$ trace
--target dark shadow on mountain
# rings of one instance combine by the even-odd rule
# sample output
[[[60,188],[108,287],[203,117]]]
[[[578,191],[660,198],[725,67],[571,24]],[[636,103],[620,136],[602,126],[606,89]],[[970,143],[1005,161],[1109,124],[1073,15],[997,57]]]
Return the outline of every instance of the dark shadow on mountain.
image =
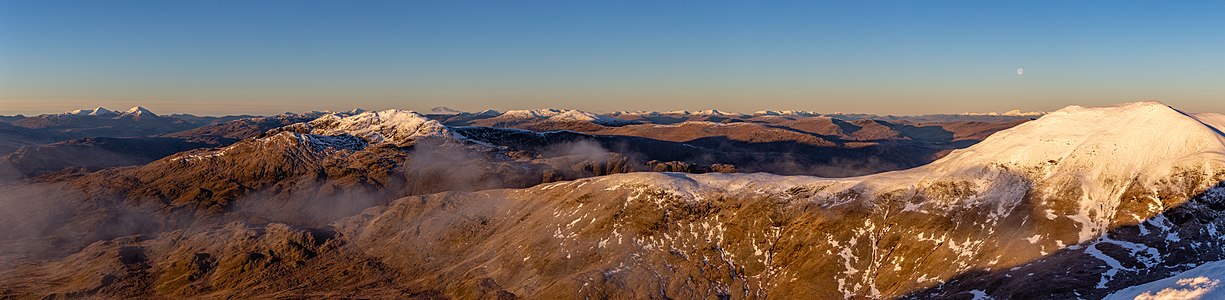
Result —
[[[10,164],[25,177],[33,177],[45,174],[63,171],[69,169],[88,172],[106,168],[144,164],[178,152],[194,149],[216,146],[220,143],[211,143],[164,137],[111,138],[107,137],[81,139],[36,146],[23,147],[0,159]]]
[[[683,142],[666,141],[642,137],[613,135],[597,135],[566,131],[535,132],[526,130],[483,127],[455,127],[456,131],[473,139],[507,148],[513,152],[530,152],[534,149],[553,144],[588,140],[595,141],[609,151],[631,157],[639,161],[674,161],[704,165],[725,164],[734,166],[738,172],[765,172],[789,175],[811,175],[825,177],[848,177],[916,167],[933,161],[955,146],[968,145],[974,143],[934,143],[919,141],[881,141],[874,144],[860,147],[822,146],[790,141],[770,142],[749,142],[737,141],[724,136],[711,136]]]
[[[928,141],[943,142],[953,142],[955,137],[953,132],[951,132],[939,126],[917,126],[905,124],[884,123],[892,128],[911,138]]]
[[[1146,265],[1143,256],[1117,243],[1091,241],[1069,246],[1030,262],[1007,269],[996,270],[978,269],[963,273],[937,286],[912,292],[901,299],[974,299],[972,291],[983,292],[994,299],[1100,299],[1121,289],[1169,277],[1204,263],[1225,259],[1225,242],[1218,231],[1225,221],[1225,183],[1220,181],[1216,186],[1194,196],[1182,204],[1171,208],[1139,224],[1110,229],[1103,236],[1110,240],[1143,245],[1158,250],[1163,260],[1153,265]],[[1116,260],[1122,268],[1118,273],[1104,281],[1102,276],[1112,268],[1108,263],[1086,252],[1091,248]],[[1164,233],[1155,230],[1166,221],[1172,230]]]

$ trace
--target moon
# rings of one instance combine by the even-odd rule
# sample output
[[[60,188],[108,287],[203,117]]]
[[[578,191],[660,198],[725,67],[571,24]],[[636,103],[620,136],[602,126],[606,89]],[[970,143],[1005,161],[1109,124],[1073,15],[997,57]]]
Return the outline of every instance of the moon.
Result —
[[[1023,76],[1024,72],[1024,71],[1023,67],[1019,67],[1016,71],[1017,76]]]

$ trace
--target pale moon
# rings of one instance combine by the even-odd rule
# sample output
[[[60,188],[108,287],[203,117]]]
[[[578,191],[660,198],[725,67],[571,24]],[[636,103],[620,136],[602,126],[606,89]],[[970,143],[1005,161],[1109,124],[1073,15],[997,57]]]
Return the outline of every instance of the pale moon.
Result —
[[[1016,74],[1019,76],[1023,76],[1024,72],[1024,71],[1023,67],[1019,67],[1016,71]]]

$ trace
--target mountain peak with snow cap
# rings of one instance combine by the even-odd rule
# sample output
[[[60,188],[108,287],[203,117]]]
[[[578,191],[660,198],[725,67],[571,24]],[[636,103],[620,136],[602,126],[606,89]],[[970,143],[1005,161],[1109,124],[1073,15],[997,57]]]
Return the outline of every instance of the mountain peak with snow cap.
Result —
[[[135,117],[150,116],[158,116],[149,110],[140,106],[136,106],[119,115],[122,116],[131,116]]]
[[[368,111],[352,115],[332,114],[325,115],[304,124],[309,133],[321,135],[336,135],[347,134],[359,137],[373,144],[380,144],[384,143],[399,144],[422,138],[443,138],[456,139],[461,138],[445,126],[414,111],[391,109],[376,112]]]
[[[112,116],[117,114],[116,112],[106,109],[102,107],[98,107],[92,110],[86,109],[80,109],[67,112],[65,113],[70,115],[85,116],[85,115],[92,116]]]
[[[1043,177],[1060,174],[1084,178],[1105,176],[1124,177],[1163,177],[1183,165],[1200,165],[1204,162],[1225,163],[1225,139],[1220,130],[1195,117],[1156,101],[1145,101],[1106,107],[1092,107],[1070,106],[1045,115],[1037,119],[994,134],[976,145],[956,151],[932,164],[931,168],[950,170],[980,165],[995,165],[1018,168],[1038,168]]]
[[[612,117],[595,114],[578,110],[566,109],[538,109],[534,110],[510,110],[502,114],[498,118],[524,120],[538,120],[556,122],[589,122],[601,125],[623,125],[635,123],[635,122]]]

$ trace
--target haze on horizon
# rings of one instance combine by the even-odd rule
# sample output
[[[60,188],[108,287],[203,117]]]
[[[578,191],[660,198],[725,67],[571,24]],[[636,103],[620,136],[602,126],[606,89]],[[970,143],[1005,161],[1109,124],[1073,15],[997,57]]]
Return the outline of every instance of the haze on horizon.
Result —
[[[468,111],[558,107],[593,111],[718,109],[730,111],[797,110],[899,114],[1024,111],[1047,111],[1070,105],[1100,105],[1154,99],[1187,111],[1220,111],[1225,94],[1225,21],[1219,17],[1225,2],[1167,4],[1158,2],[1062,3],[905,2],[799,3],[653,1],[583,2],[548,1],[342,2],[312,1],[4,1],[0,3],[0,115],[50,113],[99,106],[120,110],[139,104],[160,113],[229,114],[267,114],[291,111],[403,108],[426,111],[440,105]]]

